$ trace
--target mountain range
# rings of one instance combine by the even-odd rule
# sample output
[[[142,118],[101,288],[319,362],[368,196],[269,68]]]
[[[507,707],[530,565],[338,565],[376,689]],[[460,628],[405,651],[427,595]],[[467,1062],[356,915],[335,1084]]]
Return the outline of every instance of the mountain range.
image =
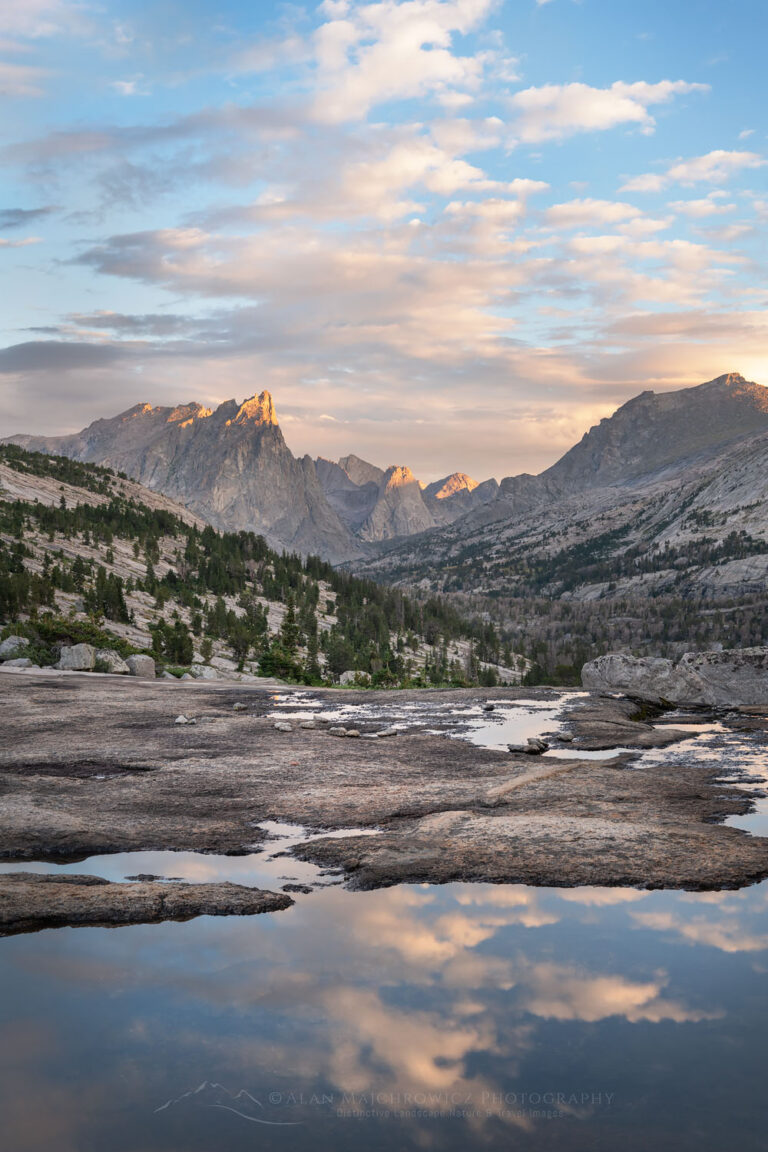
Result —
[[[495,479],[479,485],[460,472],[423,487],[405,465],[381,469],[352,455],[336,462],[307,455],[299,459],[292,455],[279,426],[271,394],[267,390],[240,403],[232,399],[212,409],[193,401],[176,407],[156,407],[143,402],[112,418],[97,420],[77,434],[58,437],[14,436],[7,441],[25,448],[107,466],[185,505],[220,530],[252,529],[264,535],[270,546],[319,555],[333,562],[361,558],[372,543],[420,533],[449,522],[498,495]]]
[[[395,582],[421,582],[434,588],[496,592],[516,589],[560,596],[595,596],[629,589],[642,593],[680,585],[681,576],[693,569],[701,590],[751,587],[765,578],[768,528],[768,389],[731,372],[699,386],[666,393],[643,392],[594,427],[554,465],[537,476],[521,475],[477,483],[461,471],[425,486],[403,465],[379,468],[351,454],[338,461],[294,457],[285,442],[268,391],[241,403],[230,399],[213,410],[194,402],[173,408],[140,404],[113,418],[98,420],[79,433],[61,437],[13,436],[10,441],[24,447],[109,466],[178,501],[219,529],[254,529],[274,547],[313,553]]]

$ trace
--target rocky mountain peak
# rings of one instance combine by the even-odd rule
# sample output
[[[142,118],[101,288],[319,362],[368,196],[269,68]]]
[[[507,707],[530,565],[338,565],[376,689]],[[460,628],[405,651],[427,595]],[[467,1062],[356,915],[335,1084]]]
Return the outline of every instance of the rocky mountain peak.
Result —
[[[388,490],[413,484],[418,486],[416,479],[411,470],[406,466],[393,466],[388,467],[384,475],[383,486]]]
[[[265,390],[260,394],[247,398],[239,407],[236,414],[230,423],[239,424],[254,423],[252,424],[279,426],[272,396],[269,391]]]
[[[426,494],[438,500],[448,499],[460,492],[471,493],[479,484],[466,474],[462,472],[456,472],[441,480],[434,482],[426,487]]]

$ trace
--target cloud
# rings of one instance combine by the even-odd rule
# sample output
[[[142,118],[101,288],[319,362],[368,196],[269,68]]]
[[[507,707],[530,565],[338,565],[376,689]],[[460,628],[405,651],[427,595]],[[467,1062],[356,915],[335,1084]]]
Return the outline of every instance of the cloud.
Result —
[[[39,243],[41,242],[41,238],[32,236],[18,240],[12,241],[5,238],[0,238],[0,248],[20,248]]]
[[[672,913],[662,912],[631,912],[633,919],[641,926],[655,930],[673,932],[686,942],[693,944],[704,944],[727,953],[756,952],[768,949],[768,934],[750,932],[745,930],[738,921],[732,918],[724,918],[719,922],[714,922],[708,918],[697,917],[691,920],[684,920]]]
[[[680,160],[671,166],[662,174],[645,174],[630,178],[621,187],[621,191],[655,192],[661,190],[672,183],[693,184],[699,182],[706,182],[718,184],[727,182],[732,176],[746,169],[752,169],[764,166],[767,161],[759,154],[754,152],[714,150],[704,155],[687,160]]]
[[[141,74],[130,80],[117,80],[110,82],[110,86],[119,94],[128,97],[138,95],[149,95],[149,90],[141,84],[144,79],[143,75]]]
[[[47,70],[37,67],[0,61],[0,95],[8,97],[40,97],[45,93],[41,83],[49,74]]]
[[[8,231],[23,227],[45,218],[57,210],[53,207],[42,207],[34,209],[16,208],[0,209],[0,231]]]
[[[645,1020],[657,1023],[665,1019],[681,1023],[714,1019],[723,1014],[718,1011],[690,1009],[679,1001],[665,998],[662,993],[668,981],[664,975],[649,981],[635,981],[620,975],[589,975],[572,968],[552,963],[535,964],[525,979],[529,994],[524,1003],[527,1010],[535,1015],[560,1020],[578,1020],[593,1022],[620,1015],[632,1023]]]
[[[675,201],[668,204],[669,209],[693,219],[702,219],[714,215],[726,214],[735,210],[736,205],[732,203],[723,204],[718,202],[725,194],[721,192],[715,192],[709,194],[706,198],[683,201]]]
[[[462,89],[477,89],[482,76],[483,60],[481,56],[457,56],[452,51],[453,34],[466,34],[476,27],[492,8],[494,0],[406,0],[402,3],[383,0],[379,3],[324,9],[332,18],[318,28],[314,36],[314,48],[317,72],[314,114],[318,120],[333,123],[363,119],[372,107],[388,101],[410,99]]]
[[[31,341],[3,348],[0,352],[0,373],[8,374],[51,370],[60,371],[77,370],[103,366],[114,362],[123,356],[123,351],[119,347],[84,343],[72,343],[53,341]]]
[[[508,100],[514,116],[511,128],[513,138],[524,143],[533,143],[561,139],[582,132],[607,130],[622,124],[638,124],[645,133],[653,132],[655,121],[648,110],[650,106],[667,103],[676,95],[709,90],[707,85],[678,81],[664,81],[654,84],[642,82],[628,83],[617,81],[608,88],[598,89],[582,83],[532,87],[517,93]]]
[[[627,203],[592,199],[576,199],[570,201],[554,205],[542,213],[543,222],[549,227],[563,229],[587,226],[595,227],[624,222],[629,219],[640,216],[641,212],[635,207]]]

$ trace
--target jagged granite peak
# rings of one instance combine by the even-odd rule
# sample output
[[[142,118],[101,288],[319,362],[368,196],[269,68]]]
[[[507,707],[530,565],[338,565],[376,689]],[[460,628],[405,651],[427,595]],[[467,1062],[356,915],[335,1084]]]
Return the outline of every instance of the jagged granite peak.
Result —
[[[389,490],[409,485],[416,485],[421,493],[421,487],[409,467],[397,465],[392,465],[386,470],[381,484],[385,490]]]
[[[249,422],[258,425],[278,425],[273,399],[269,391],[265,390],[261,394],[252,396],[242,402],[232,423],[241,424]]]
[[[462,492],[470,493],[478,487],[478,483],[466,474],[462,472],[456,472],[446,477],[427,485],[424,490],[426,496],[441,500],[448,499]]]
[[[435,526],[436,522],[425,502],[420,485],[408,467],[392,465],[385,471],[379,484],[378,499],[370,515],[360,529],[361,538],[368,541],[377,541],[417,534]]]

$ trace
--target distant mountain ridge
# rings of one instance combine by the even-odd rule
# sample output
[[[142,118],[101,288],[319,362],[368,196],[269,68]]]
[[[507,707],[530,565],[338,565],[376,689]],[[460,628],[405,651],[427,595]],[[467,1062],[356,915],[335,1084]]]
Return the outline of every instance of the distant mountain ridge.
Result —
[[[410,540],[397,541],[356,567],[389,582],[429,586],[432,590],[587,600],[655,595],[740,597],[762,593],[768,581],[768,389],[731,372],[703,385],[670,393],[643,392],[594,427],[554,465],[538,476],[524,475],[503,479],[497,499],[464,515],[459,521]]]
[[[140,404],[111,419],[99,419],[78,434],[61,437],[14,436],[11,443],[109,466],[180,502],[220,530],[250,529],[262,533],[273,547],[317,553],[334,563],[347,562],[383,573],[426,573],[429,578],[465,540],[500,540],[533,515],[535,524],[558,521],[565,507],[573,519],[589,508],[616,506],[637,490],[683,480],[768,429],[768,390],[733,372],[701,385],[667,393],[642,392],[590,430],[561,459],[538,476],[524,474],[480,483],[460,472],[423,486],[404,464],[382,469],[351,454],[336,462],[307,455],[297,460],[284,441],[271,396],[267,390],[240,403],[230,399],[213,410],[193,401],[173,408]]]

